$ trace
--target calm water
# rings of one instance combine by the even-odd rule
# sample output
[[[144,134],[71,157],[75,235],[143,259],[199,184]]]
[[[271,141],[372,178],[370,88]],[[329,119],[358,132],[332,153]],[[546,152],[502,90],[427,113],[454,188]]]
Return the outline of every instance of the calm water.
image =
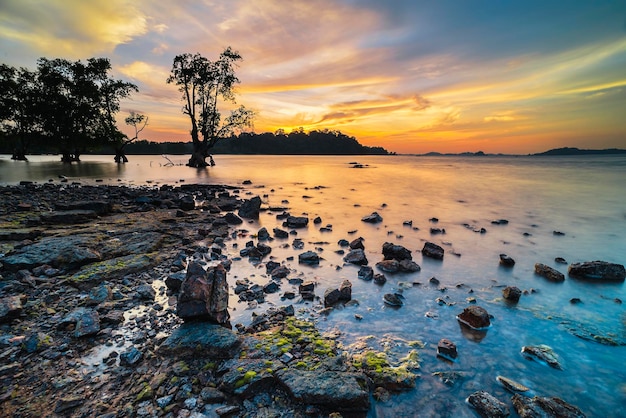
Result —
[[[486,390],[507,403],[511,397],[494,379],[500,374],[529,386],[535,395],[559,397],[580,407],[588,416],[623,417],[626,404],[626,346],[606,346],[576,337],[567,328],[582,330],[626,341],[626,307],[614,299],[626,300],[625,284],[591,284],[567,278],[564,283],[553,284],[533,274],[534,263],[541,262],[567,273],[567,266],[554,263],[555,257],[564,257],[569,263],[596,260],[626,264],[626,156],[561,157],[360,157],[217,156],[215,167],[199,171],[180,165],[168,166],[161,156],[130,156],[129,164],[117,166],[110,156],[85,156],[81,164],[62,165],[56,157],[33,157],[29,163],[9,161],[8,156],[0,156],[0,184],[14,184],[21,180],[58,181],[59,174],[84,184],[96,183],[146,185],[205,183],[240,185],[245,179],[253,182],[241,191],[242,197],[260,195],[267,206],[288,206],[292,215],[321,216],[322,223],[297,232],[306,244],[303,251],[291,249],[292,238],[271,242],[273,259],[292,268],[292,275],[318,281],[317,294],[321,296],[327,287],[336,287],[346,278],[353,283],[353,297],[360,305],[339,309],[324,317],[314,315],[316,304],[295,303],[299,315],[314,317],[324,331],[340,330],[340,340],[348,352],[359,343],[387,352],[391,361],[404,357],[412,349],[407,341],[421,340],[421,376],[415,389],[377,406],[371,415],[381,417],[414,416],[476,416],[463,400],[475,390]],[[350,240],[363,236],[370,266],[382,259],[382,244],[387,241],[403,245],[413,252],[413,258],[422,268],[420,273],[389,275],[384,287],[357,279],[357,267],[343,264],[337,241],[343,238]],[[491,328],[481,337],[464,333],[454,317],[463,310],[470,295],[494,317]],[[560,358],[565,370],[557,370],[521,357],[522,345],[550,345]],[[268,282],[264,266],[237,260],[228,279],[247,278],[262,285]],[[451,339],[458,347],[459,357],[453,364],[436,358],[436,345],[441,338]],[[508,284],[537,292],[524,295],[514,307],[501,301],[501,289]],[[419,251],[427,240],[441,245],[447,250],[443,262],[422,258]],[[269,230],[280,225],[274,213],[264,212],[258,221],[242,227],[254,234],[263,225]],[[297,264],[297,253],[316,249],[324,259],[317,268]],[[451,370],[465,372],[466,378],[448,387],[430,373]],[[254,310],[232,298],[232,322],[247,322]],[[402,290],[406,304],[398,310],[387,307],[382,302],[383,294]],[[238,249],[251,237],[247,236],[229,242],[230,257],[238,257]],[[499,253],[506,253],[517,261],[513,269],[499,267]],[[377,225],[363,223],[360,219],[376,210],[385,220]],[[260,312],[272,304],[283,305],[277,294],[255,309]],[[446,229],[446,235],[430,235],[430,226]],[[169,156],[174,164],[185,164],[186,156]],[[437,277],[445,291],[429,284],[430,277]],[[495,219],[508,219],[508,225],[491,225]],[[364,169],[351,168],[351,162],[367,165]],[[331,224],[332,232],[320,232],[320,227]],[[280,294],[292,287],[283,281]],[[573,297],[581,298],[582,304],[570,304]],[[448,305],[438,305],[436,298],[444,298]],[[435,225],[428,220],[434,216],[440,220]],[[414,228],[402,225],[411,219]],[[485,227],[484,235],[473,231]]]

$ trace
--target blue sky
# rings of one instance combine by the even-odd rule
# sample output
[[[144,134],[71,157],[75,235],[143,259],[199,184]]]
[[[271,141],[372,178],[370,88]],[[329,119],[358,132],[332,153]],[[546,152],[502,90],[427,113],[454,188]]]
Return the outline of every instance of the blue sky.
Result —
[[[58,0],[0,0],[0,60],[6,64],[34,68],[38,57],[80,59],[103,55],[111,60],[115,76],[138,84],[140,92],[124,103],[120,121],[131,110],[147,114],[151,120],[144,139],[187,141],[189,128],[175,86],[165,84],[175,54],[198,52],[214,60],[227,45],[240,52],[244,59],[237,71],[242,82],[238,88],[238,102],[257,111],[254,131],[336,128],[368,145],[380,145],[397,152],[452,152],[471,151],[527,153],[563,146],[590,148],[626,147],[626,1],[431,1],[317,0],[284,2],[277,0],[236,1]]]

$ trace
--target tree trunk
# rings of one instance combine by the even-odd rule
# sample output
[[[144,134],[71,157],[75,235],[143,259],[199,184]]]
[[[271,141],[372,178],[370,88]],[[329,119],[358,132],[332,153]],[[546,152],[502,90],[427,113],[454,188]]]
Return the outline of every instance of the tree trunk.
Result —
[[[23,161],[28,161],[25,151],[21,149],[15,149],[11,158],[12,160]]]
[[[119,164],[120,163],[127,163],[128,159],[124,151],[124,144],[120,147],[116,147],[115,150],[115,154],[114,161]]]
[[[207,156],[209,156],[208,149],[209,149],[208,145],[205,141],[199,142],[201,141],[195,142],[194,140],[194,149],[187,166],[198,168],[204,168],[210,165],[206,161]]]

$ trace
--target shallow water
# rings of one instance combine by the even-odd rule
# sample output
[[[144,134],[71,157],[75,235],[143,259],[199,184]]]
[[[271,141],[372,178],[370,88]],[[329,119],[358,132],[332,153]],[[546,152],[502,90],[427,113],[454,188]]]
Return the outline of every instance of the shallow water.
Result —
[[[347,279],[353,283],[352,295],[360,304],[335,310],[327,316],[315,317],[323,331],[338,329],[345,349],[365,336],[374,335],[368,342],[373,348],[388,350],[391,359],[404,357],[412,348],[406,342],[420,339],[426,346],[420,350],[421,370],[416,389],[393,398],[388,404],[378,404],[371,416],[475,416],[463,400],[475,390],[486,390],[507,403],[511,396],[495,380],[499,374],[529,386],[535,395],[559,397],[579,407],[589,416],[621,417],[626,400],[626,346],[608,346],[576,337],[569,330],[586,330],[624,342],[626,338],[626,308],[615,299],[626,300],[625,283],[589,283],[568,278],[562,283],[551,283],[533,274],[534,264],[540,261],[566,274],[568,266],[554,263],[555,257],[564,257],[569,263],[596,260],[626,264],[626,156],[557,157],[409,157],[216,156],[216,167],[198,171],[181,165],[165,166],[166,160],[159,156],[130,156],[130,163],[118,167],[109,156],[85,156],[82,163],[69,166],[56,162],[59,157],[33,157],[29,163],[11,161],[0,156],[0,183],[16,183],[21,180],[58,181],[59,174],[84,184],[96,183],[147,185],[201,183],[240,185],[246,179],[253,183],[240,191],[241,197],[262,196],[265,206],[288,206],[292,215],[309,214],[309,228],[297,232],[306,245],[302,251],[291,249],[292,238],[271,241],[273,259],[292,268],[294,277],[317,280],[317,295]],[[337,241],[343,238],[350,240],[363,236],[370,266],[382,259],[382,244],[387,241],[406,246],[422,269],[419,273],[390,275],[384,287],[357,279],[357,266],[344,265]],[[470,295],[494,317],[491,328],[479,335],[469,333],[454,319],[467,305]],[[546,344],[552,347],[565,367],[562,371],[524,358],[520,351],[524,345]],[[255,265],[245,260],[235,260],[228,279],[247,278],[261,285],[268,282],[263,264]],[[441,338],[453,340],[460,355],[454,364],[436,357],[436,345]],[[263,211],[258,221],[241,226],[253,235],[263,225],[269,230],[282,226],[275,213]],[[420,251],[427,240],[442,245],[447,252],[442,262],[421,257]],[[524,294],[518,304],[510,305],[501,300],[502,287],[509,285],[536,292]],[[253,311],[232,295],[232,322],[248,322]],[[430,373],[447,370],[464,371],[467,377],[451,387]],[[297,254],[316,249],[324,259],[317,268],[297,264]],[[383,304],[382,295],[401,289],[405,304],[396,310]],[[251,236],[243,236],[227,242],[228,255],[234,259]],[[262,313],[270,304],[282,305],[279,295],[293,287],[283,280],[280,291],[255,309]],[[319,304],[293,301],[297,313],[309,316]],[[511,270],[499,266],[499,253],[506,253],[517,261]],[[377,210],[384,222],[374,225],[361,222],[361,218]],[[430,235],[430,227],[445,228],[446,234]],[[175,164],[184,164],[186,156],[169,156]],[[491,225],[496,219],[508,219],[508,225]],[[440,281],[439,287],[428,283],[432,276]],[[332,233],[319,230],[328,224],[332,225]],[[570,304],[571,298],[581,298],[582,304]],[[311,222],[317,215],[323,219],[320,225]],[[351,161],[367,167],[352,169]],[[440,306],[435,299],[442,298],[448,303]],[[412,227],[402,225],[411,219]],[[485,227],[486,233],[474,232]]]

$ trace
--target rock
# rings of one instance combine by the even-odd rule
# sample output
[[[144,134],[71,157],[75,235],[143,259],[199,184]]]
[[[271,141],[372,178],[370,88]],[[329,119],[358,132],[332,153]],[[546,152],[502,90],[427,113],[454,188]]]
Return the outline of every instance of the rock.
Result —
[[[353,249],[343,258],[344,262],[351,264],[362,265],[366,265],[368,262],[364,250],[360,249]]]
[[[384,260],[377,263],[376,262],[376,267],[385,272],[390,273],[396,273],[400,271],[400,263],[396,260]]]
[[[194,197],[191,195],[185,195],[181,197],[179,207],[182,211],[190,211],[195,209],[195,205],[196,203]]]
[[[355,239],[349,243],[349,247],[352,249],[365,249],[363,242],[365,240],[361,237]]]
[[[283,225],[289,228],[306,228],[308,225],[309,219],[306,217],[302,217],[288,216]]]
[[[324,305],[327,306],[332,306],[338,303],[340,299],[340,293],[338,289],[329,288],[325,291],[324,296]]]
[[[385,275],[383,274],[375,274],[373,278],[375,283],[379,285],[383,285],[387,280]]]
[[[421,251],[424,256],[435,259],[442,260],[444,256],[444,249],[438,245],[431,242],[426,242],[424,245],[423,249]]]
[[[518,392],[526,392],[530,390],[529,388],[511,379],[507,378],[503,376],[497,376],[496,379],[503,387],[511,392],[515,393]]]
[[[222,359],[229,359],[238,354],[242,340],[236,333],[222,326],[205,322],[191,322],[182,324],[179,328],[175,329],[172,333],[162,344],[159,348],[159,352],[171,354],[188,355],[198,355],[211,358]]]
[[[185,278],[185,273],[172,273],[167,276],[165,280],[165,284],[168,289],[174,292],[178,292]]]
[[[437,355],[452,361],[457,358],[458,354],[456,345],[451,341],[447,339],[442,339],[438,342],[437,351]]]
[[[70,210],[68,211],[60,211],[46,212],[41,214],[41,221],[45,223],[54,224],[80,224],[90,222],[97,218],[98,214],[94,211],[90,210]]]
[[[505,404],[487,392],[483,391],[478,391],[473,393],[467,398],[467,402],[476,409],[477,413],[482,417],[487,418],[503,418],[510,415],[510,410]]]
[[[569,266],[568,271],[569,276],[576,278],[583,279],[606,281],[624,281],[626,277],[626,270],[624,265],[611,263],[603,261],[590,261],[592,262],[574,263]]]
[[[486,328],[490,326],[490,317],[487,311],[483,308],[477,305],[472,305],[466,308],[465,308],[463,312],[457,316],[458,321],[474,329],[480,330]]]
[[[366,216],[361,219],[363,222],[372,223],[379,223],[383,221],[383,219],[377,212],[373,212],[373,213],[367,216]]]
[[[567,264],[567,261],[562,257],[556,257],[554,261],[559,264]]]
[[[98,312],[92,309],[84,308],[76,308],[64,317],[59,324],[60,329],[64,329],[71,325],[74,325],[73,336],[78,338],[95,334],[100,330],[100,318]]]
[[[189,263],[187,274],[185,280],[182,284],[177,304],[177,315],[184,319],[199,317],[205,317],[220,324],[227,324],[230,317],[228,310],[228,286],[225,268],[220,264],[209,268],[205,271],[201,264],[195,262]]]
[[[521,351],[525,358],[536,360],[541,363],[546,363],[551,367],[559,370],[563,370],[558,357],[551,347],[546,345],[542,345],[530,346],[524,346]]]
[[[153,285],[147,284],[143,284],[139,286],[138,286],[136,290],[139,299],[143,300],[154,301],[156,297],[156,292],[152,286]]]
[[[539,275],[551,281],[560,282],[565,281],[565,276],[557,270],[544,264],[540,263],[536,263],[534,267],[535,274]]]
[[[579,408],[564,401],[556,397],[540,397],[536,396],[532,398],[525,397],[518,394],[514,394],[511,400],[516,411],[521,418],[551,417],[560,418],[585,418],[586,416]]]
[[[224,217],[225,221],[230,225],[238,225],[243,223],[243,220],[238,216],[231,212],[228,212]]]
[[[408,259],[404,259],[399,262],[399,267],[401,272],[418,272],[422,269],[421,268],[417,263],[413,261]]]
[[[299,285],[299,293],[302,297],[302,298],[306,300],[310,300],[314,298],[315,296],[314,290],[315,288],[315,283],[312,281],[307,281]]]
[[[257,236],[258,240],[263,241],[268,240],[270,237],[270,235],[266,227],[261,227],[257,233]]]
[[[304,264],[309,264],[311,265],[315,264],[319,264],[320,260],[319,256],[316,252],[312,251],[306,251],[306,252],[299,254],[298,259],[299,263]]]
[[[281,265],[274,269],[269,273],[272,278],[280,279],[285,278],[289,275],[290,271],[288,267]]]
[[[0,322],[7,321],[13,318],[18,317],[21,313],[23,308],[23,304],[26,300],[26,296],[21,295],[19,296],[10,296],[4,297],[0,299]]]
[[[357,277],[362,280],[369,281],[373,279],[374,273],[372,267],[368,266],[361,266],[358,272]]]
[[[272,281],[272,282],[267,283],[263,288],[263,292],[269,294],[278,292],[280,288],[279,289],[279,285],[275,282]]]
[[[338,372],[332,371],[316,371],[296,370],[287,368],[276,372],[276,377],[294,399],[301,403],[314,405],[334,411],[343,411],[353,413],[366,413],[369,409],[369,391],[365,389],[367,385],[367,377],[361,373]]]
[[[98,215],[104,215],[109,214],[112,210],[112,205],[110,202],[102,200],[91,200],[87,201],[75,201],[67,203],[55,203],[55,209],[61,211],[83,210],[95,212]]]
[[[513,267],[515,264],[515,260],[506,254],[501,254],[499,255],[500,261],[500,265],[504,266],[505,267]]]
[[[345,301],[349,301],[351,300],[352,286],[351,282],[348,280],[344,280],[340,286],[339,288],[340,296],[340,300]]]
[[[510,222],[508,220],[504,219],[498,219],[500,220],[495,220],[491,221],[492,224],[497,225],[506,225]]]
[[[382,252],[385,260],[395,259],[399,261],[406,260],[412,260],[411,251],[400,245],[396,245],[392,243],[385,242],[382,248]]]
[[[347,247],[351,244],[345,239],[340,239],[337,244],[341,247]]]
[[[315,223],[313,224],[318,224],[322,223],[322,221],[321,217],[317,216],[318,217],[314,218],[313,222]]]
[[[393,293],[388,293],[383,296],[383,301],[388,305],[395,307],[399,307],[403,305],[402,301],[398,295]]]
[[[112,292],[110,286],[103,284],[91,289],[88,296],[87,301],[87,305],[97,305],[103,302],[112,298]]]
[[[433,235],[442,234],[446,234],[446,230],[443,228],[437,228],[431,227],[430,229],[430,233]]]
[[[512,286],[506,286],[502,291],[503,298],[510,302],[517,303],[519,300],[521,296],[522,292],[518,287]]]
[[[71,397],[65,397],[58,400],[55,406],[54,412],[57,414],[62,414],[67,415],[67,411],[74,409],[83,404],[85,401],[84,397],[78,396]]]
[[[279,228],[274,228],[273,230],[274,236],[275,238],[280,239],[288,238],[289,235],[288,232]]]
[[[120,355],[120,364],[127,366],[133,366],[140,361],[142,357],[142,353],[134,346],[130,348],[125,352]]]
[[[258,195],[248,200],[244,200],[238,212],[238,215],[243,218],[250,219],[258,219],[259,215],[261,203],[261,199]]]

